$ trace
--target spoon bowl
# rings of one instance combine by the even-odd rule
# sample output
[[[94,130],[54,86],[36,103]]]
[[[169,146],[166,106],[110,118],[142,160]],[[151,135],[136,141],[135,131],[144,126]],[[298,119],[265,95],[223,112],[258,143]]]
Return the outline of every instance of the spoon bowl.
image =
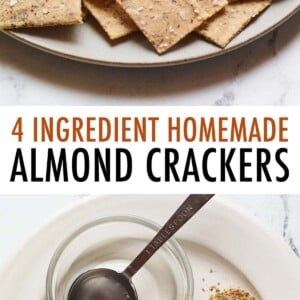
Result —
[[[100,268],[85,272],[77,278],[71,288],[69,293],[68,298],[74,300],[108,300],[112,299],[117,300],[131,300],[138,299],[137,293],[135,287],[130,278],[128,278],[125,274],[117,272],[113,270],[105,268]]]

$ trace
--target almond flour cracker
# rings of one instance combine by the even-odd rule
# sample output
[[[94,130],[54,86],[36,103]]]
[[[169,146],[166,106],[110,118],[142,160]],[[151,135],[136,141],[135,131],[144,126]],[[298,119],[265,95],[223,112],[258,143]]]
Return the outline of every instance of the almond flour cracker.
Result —
[[[272,0],[244,0],[242,1],[236,1],[231,3],[227,6],[219,13],[211,18],[200,27],[197,31],[199,34],[209,41],[210,41],[223,48],[237,35],[256,17],[267,8],[271,4]]]
[[[134,23],[119,4],[114,0],[84,0],[85,5],[104,30],[108,35],[110,39],[114,40],[125,36],[133,32],[138,30]]]
[[[227,4],[227,0],[144,0],[117,0],[117,1],[132,19],[156,49],[158,53],[162,53],[166,51],[176,44],[191,32],[197,28],[207,19],[222,9]]]
[[[0,0],[0,29],[10,29],[24,27],[39,27],[44,26],[65,25],[78,24],[82,23],[82,15],[81,0],[9,0]]]

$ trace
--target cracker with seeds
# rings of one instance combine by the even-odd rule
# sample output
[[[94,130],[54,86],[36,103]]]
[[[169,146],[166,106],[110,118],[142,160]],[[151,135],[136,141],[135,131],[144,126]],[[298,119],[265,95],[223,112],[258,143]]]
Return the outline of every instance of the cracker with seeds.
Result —
[[[0,29],[9,29],[25,27],[36,27],[60,25],[65,25],[78,24],[82,23],[82,15],[81,0],[0,0]]]
[[[223,48],[227,46],[229,42],[245,28],[250,22],[267,8],[271,4],[272,0],[245,0],[241,1],[236,1],[231,3],[225,7],[223,11],[214,16],[202,25],[197,31],[203,37],[217,45]]]
[[[84,0],[85,5],[104,30],[108,35],[110,39],[114,40],[125,36],[133,32],[138,30],[135,24],[118,3],[114,0]]]
[[[200,26],[203,22],[223,8],[227,4],[227,0],[142,0],[117,0],[117,1],[132,19],[148,39],[157,51],[159,53],[163,53],[176,44],[191,32]]]

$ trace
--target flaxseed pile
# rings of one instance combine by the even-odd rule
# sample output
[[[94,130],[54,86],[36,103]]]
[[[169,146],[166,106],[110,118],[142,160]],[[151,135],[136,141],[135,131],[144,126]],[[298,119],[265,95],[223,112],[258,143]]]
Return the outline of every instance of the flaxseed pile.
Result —
[[[208,299],[211,300],[256,300],[254,297],[247,292],[243,290],[239,289],[228,289],[223,291],[217,292]]]

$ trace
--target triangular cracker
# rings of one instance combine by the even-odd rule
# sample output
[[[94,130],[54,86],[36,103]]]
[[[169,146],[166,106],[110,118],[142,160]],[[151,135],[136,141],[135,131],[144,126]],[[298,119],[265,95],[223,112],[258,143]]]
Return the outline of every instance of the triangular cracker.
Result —
[[[221,12],[214,16],[202,25],[197,31],[199,34],[208,40],[223,48],[227,46],[230,41],[238,34],[256,17],[262,12],[271,4],[272,0],[245,0],[241,1],[235,1],[231,3],[227,6]]]
[[[108,35],[110,39],[114,40],[125,36],[133,32],[139,30],[131,19],[122,8],[115,0],[84,0],[84,4],[99,23]]]
[[[117,1],[132,19],[156,49],[158,53],[162,53],[166,51],[176,44],[191,32],[197,28],[207,19],[222,9],[227,4],[227,0],[143,0],[117,0]]]
[[[55,26],[53,25],[69,25],[82,23],[82,17],[81,0],[10,0],[0,0],[0,29],[10,29],[24,27]]]

